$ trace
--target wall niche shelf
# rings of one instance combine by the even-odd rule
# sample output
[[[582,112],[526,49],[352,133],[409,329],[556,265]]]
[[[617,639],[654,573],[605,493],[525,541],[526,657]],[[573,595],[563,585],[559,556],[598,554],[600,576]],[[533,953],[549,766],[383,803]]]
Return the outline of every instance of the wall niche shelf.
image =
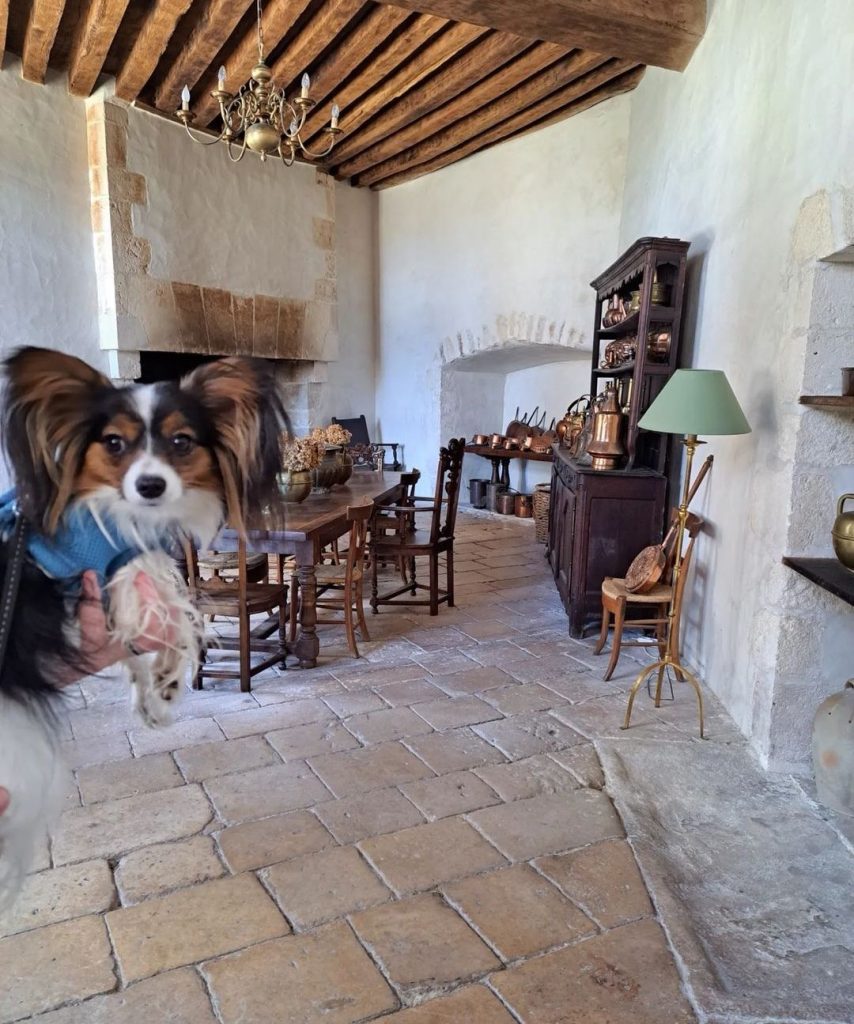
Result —
[[[782,558],[783,564],[789,567],[815,584],[833,594],[854,607],[854,572],[850,571],[835,558],[805,558],[786,556]]]
[[[807,406],[840,409],[845,409],[854,411],[854,395],[803,395],[799,397],[799,403]]]

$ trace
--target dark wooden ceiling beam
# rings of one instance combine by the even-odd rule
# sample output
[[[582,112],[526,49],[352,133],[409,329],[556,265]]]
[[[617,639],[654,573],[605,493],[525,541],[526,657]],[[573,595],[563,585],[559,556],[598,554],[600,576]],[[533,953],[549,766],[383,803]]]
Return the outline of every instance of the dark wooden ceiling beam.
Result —
[[[131,50],[117,76],[116,83],[116,95],[129,102],[136,99],[153,74],[181,18],[190,7],[192,0],[155,0],[142,25]]]
[[[536,123],[633,71],[634,65],[630,62],[610,59],[597,69],[575,77],[573,81],[557,89],[551,88],[547,95],[534,101],[537,91],[524,86],[508,94],[496,103],[460,121],[423,142],[372,168],[358,177],[358,185],[385,185],[386,179],[408,175],[417,168],[438,169],[478,150],[526,129]],[[596,55],[601,62],[606,59]]]
[[[268,49],[273,47],[283,38],[309,6],[312,0],[272,0],[262,9],[262,26],[264,38]],[[249,79],[251,70],[258,62],[257,26],[254,20],[227,57],[226,66],[228,87],[234,92]],[[191,103],[198,125],[208,125],[219,113],[219,106],[210,94],[217,86],[217,68],[211,66],[200,81],[197,100]]]
[[[439,70],[416,88],[409,89],[390,106],[391,97],[386,97],[379,106],[367,113],[365,119],[375,113],[367,127],[352,136],[336,149],[335,164],[349,159],[389,135],[422,117],[488,76],[493,71],[531,47],[531,42],[506,33],[490,33],[458,56],[454,56],[442,65]],[[342,127],[349,132],[353,128],[349,111],[346,120],[342,119]],[[471,27],[459,25],[449,32]]]
[[[65,0],[33,0],[27,25],[22,50],[22,76],[26,79],[40,84],[44,83],[50,55],[65,7]]]
[[[89,96],[103,68],[104,62],[124,16],[129,0],[90,0],[83,20],[79,23],[70,52],[68,71],[68,91],[77,96]]]
[[[186,44],[166,73],[156,92],[155,105],[162,110],[175,110],[180,103],[180,93],[185,84],[192,89],[204,74],[243,16],[252,5],[250,0],[207,0],[205,8],[198,23],[192,31]]]
[[[337,168],[338,173],[349,178],[426,139],[464,117],[492,103],[502,95],[526,82],[551,65],[559,64],[555,75],[556,85],[565,84],[567,61],[573,66],[564,49],[554,44],[544,43],[535,46],[474,86],[443,105],[363,151]],[[599,57],[601,63],[608,58]]]
[[[638,68],[622,75],[577,100],[546,115],[532,124],[505,123],[453,151],[427,163],[401,171],[376,183],[372,187],[380,190],[404,183],[460,161],[466,157],[501,142],[510,140],[559,122],[613,97],[635,89],[642,77],[646,68]]]
[[[338,102],[342,111],[346,111],[385,78],[404,66],[411,56],[448,26],[447,20],[427,15],[417,17],[409,24],[389,43],[373,54],[369,63],[343,86],[337,89],[334,99],[327,103],[321,103],[312,112],[307,120],[303,137],[310,141],[329,124],[332,102]]]
[[[532,38],[557,43],[567,48],[581,47],[651,65],[683,71],[705,31],[706,17],[706,0],[560,0],[414,0],[387,0],[408,10],[435,14],[453,20],[478,24]]]

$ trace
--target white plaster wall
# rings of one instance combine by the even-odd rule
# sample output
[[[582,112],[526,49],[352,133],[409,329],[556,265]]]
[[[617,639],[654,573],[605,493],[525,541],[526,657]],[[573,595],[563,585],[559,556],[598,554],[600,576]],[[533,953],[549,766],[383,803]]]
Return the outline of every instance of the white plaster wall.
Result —
[[[324,255],[313,242],[313,218],[334,217],[334,211],[326,211],[325,190],[315,183],[316,171],[304,163],[288,168],[272,160],[263,163],[248,152],[238,165],[231,162],[223,145],[204,146],[190,142],[181,126],[132,107],[128,113],[128,168],[147,178],[148,204],[134,206],[134,232],[151,243],[150,275],[158,279],[183,281],[249,295],[258,293],[307,300],[314,297],[314,281],[324,274]]]
[[[651,69],[632,96],[631,126],[621,231],[621,247],[642,235],[666,234],[691,240],[687,365],[725,369],[755,431],[747,437],[712,439],[717,464],[698,506],[709,521],[709,534],[698,550],[704,604],[692,609],[686,652],[770,766],[804,769],[812,713],[822,694],[834,691],[850,674],[851,616],[839,616],[834,654],[797,661],[800,697],[795,706],[795,685],[784,695],[776,684],[783,623],[796,583],[779,561],[797,539],[789,533],[796,439],[803,416],[827,416],[796,406],[802,387],[811,293],[802,280],[820,253],[812,235],[821,234],[820,217],[802,216],[802,203],[822,190],[854,185],[854,11],[849,0],[750,0],[714,0],[706,34],[684,75]],[[823,523],[824,553],[829,555],[830,492],[822,502],[815,492],[796,491],[793,508],[808,502],[807,515]],[[808,650],[812,626],[802,622],[788,643]],[[797,585],[802,606],[825,601],[817,590]],[[825,437],[854,429],[849,420],[826,421]],[[776,737],[774,720],[789,710],[773,702],[791,703],[790,722]],[[849,333],[848,364],[854,361],[854,344]],[[826,354],[839,367],[841,351]]]
[[[67,350],[106,372],[108,366],[98,342],[96,281],[90,227],[86,126],[84,105],[68,96],[64,81],[50,80],[46,88],[33,85],[21,79],[19,62],[7,55],[0,79],[0,119],[8,139],[0,151],[0,307],[3,315],[0,354],[22,345],[37,345]],[[0,465],[0,487],[9,479]]]
[[[377,415],[384,437],[406,441],[408,463],[433,476],[440,438],[439,393],[445,339],[454,356],[472,336],[489,345],[519,338],[519,325],[543,342],[556,341],[575,347],[589,347],[592,321],[592,293],[588,282],[616,257],[630,98],[620,97],[559,124],[489,150],[436,173],[380,193],[380,348],[377,369]]]
[[[336,187],[336,247],[339,326],[339,358],[328,365],[328,382],[324,389],[323,404],[325,419],[333,416],[344,418],[365,414],[372,440],[385,440],[376,433],[375,408],[375,365],[378,345],[377,326],[377,211],[378,203],[376,194],[366,189],[358,189],[339,183]]]

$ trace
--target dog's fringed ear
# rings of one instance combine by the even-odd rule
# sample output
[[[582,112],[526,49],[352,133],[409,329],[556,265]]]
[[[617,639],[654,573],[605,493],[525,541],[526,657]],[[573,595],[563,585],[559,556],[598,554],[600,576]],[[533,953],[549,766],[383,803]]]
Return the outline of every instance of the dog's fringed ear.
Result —
[[[222,478],[229,525],[245,534],[248,516],[266,507],[277,507],[280,501],[277,476],[281,469],[279,439],[281,432],[289,429],[289,421],[277,387],[272,364],[256,359],[230,357],[202,365],[182,380],[181,387],[194,395],[209,412],[215,431],[214,451]]]
[[[13,353],[3,364],[5,379],[5,418],[3,443],[14,474],[19,508],[31,523],[49,534],[54,532],[74,492],[74,485],[86,448],[93,398],[114,386],[109,379],[82,361],[65,353],[27,346]]]

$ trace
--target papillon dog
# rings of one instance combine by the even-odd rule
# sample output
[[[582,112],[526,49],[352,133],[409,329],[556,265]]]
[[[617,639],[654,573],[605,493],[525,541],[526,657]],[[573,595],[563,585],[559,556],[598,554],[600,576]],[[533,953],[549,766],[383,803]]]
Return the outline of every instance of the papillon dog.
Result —
[[[102,585],[109,636],[125,646],[134,707],[147,725],[165,725],[199,654],[203,626],[171,554],[182,535],[209,546],[225,520],[244,535],[248,512],[277,504],[278,440],[288,424],[270,363],[231,357],[202,365],[179,382],[118,386],[76,357],[45,349],[24,347],[5,361],[4,446],[14,479],[14,490],[0,500],[0,602],[8,591],[7,569],[13,540],[24,548],[20,579],[0,673],[0,784],[11,792],[10,808],[0,818],[0,899],[13,897],[31,858],[35,843],[59,809],[67,777],[57,753],[57,717],[62,680],[87,671],[78,647],[77,614],[82,572],[94,568]],[[132,645],[159,625],[159,637],[168,624],[169,648],[140,655]],[[135,581],[141,571],[153,581],[158,600],[142,602]]]

